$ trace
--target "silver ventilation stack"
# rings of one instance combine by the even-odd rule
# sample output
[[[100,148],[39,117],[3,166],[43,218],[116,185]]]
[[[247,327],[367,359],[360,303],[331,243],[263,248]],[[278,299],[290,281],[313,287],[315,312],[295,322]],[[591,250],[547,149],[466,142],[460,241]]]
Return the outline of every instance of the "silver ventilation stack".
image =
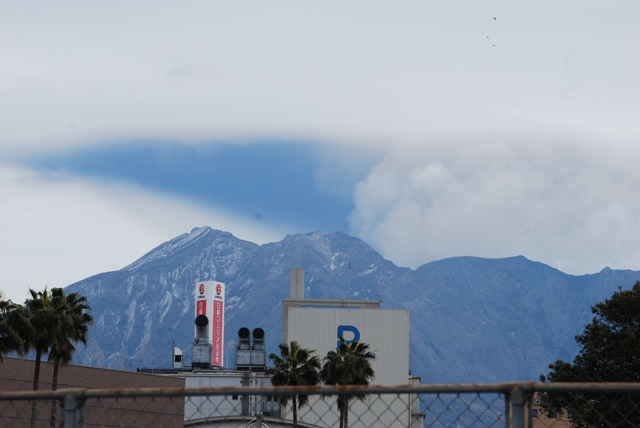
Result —
[[[265,331],[261,328],[255,328],[252,333],[247,327],[242,327],[238,332],[238,344],[236,348],[236,370],[259,371],[267,371],[266,360]],[[253,345],[251,342],[253,339]]]
[[[238,344],[236,348],[236,370],[250,370],[251,366],[250,335],[250,330],[245,327],[241,327],[238,332]]]
[[[198,315],[195,319],[196,333],[192,347],[192,368],[202,368],[207,369],[211,368],[211,359],[212,347],[208,333],[209,319],[204,315]]]
[[[253,344],[251,350],[251,362],[252,370],[266,370],[266,350],[264,336],[265,338],[265,331],[261,328],[255,328],[252,333]]]

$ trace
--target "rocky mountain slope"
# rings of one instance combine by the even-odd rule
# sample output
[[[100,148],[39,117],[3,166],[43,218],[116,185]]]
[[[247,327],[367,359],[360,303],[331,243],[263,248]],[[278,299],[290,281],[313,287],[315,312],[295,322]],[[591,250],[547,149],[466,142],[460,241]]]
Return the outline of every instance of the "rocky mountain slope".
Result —
[[[423,376],[423,382],[487,382],[517,380],[533,380],[558,358],[570,360],[577,351],[574,338],[591,318],[590,305],[609,297],[617,287],[630,288],[640,277],[640,272],[604,270],[594,275],[572,276],[520,256],[503,259],[460,257],[428,263],[414,270],[397,266],[385,259],[364,242],[342,233],[327,235],[316,233],[289,235],[279,242],[260,245],[241,240],[226,232],[203,227],[164,243],[120,271],[99,274],[69,286],[67,292],[78,291],[89,298],[95,320],[90,332],[90,346],[77,352],[75,359],[77,363],[116,368],[169,367],[172,342],[184,350],[186,361],[190,358],[189,348],[193,338],[194,286],[196,281],[212,279],[227,283],[225,354],[228,365],[232,367],[237,332],[240,327],[262,327],[266,332],[268,352],[276,352],[282,333],[282,299],[289,296],[289,268],[305,267],[306,298],[360,299],[381,300],[383,308],[411,309],[411,365],[413,373]]]

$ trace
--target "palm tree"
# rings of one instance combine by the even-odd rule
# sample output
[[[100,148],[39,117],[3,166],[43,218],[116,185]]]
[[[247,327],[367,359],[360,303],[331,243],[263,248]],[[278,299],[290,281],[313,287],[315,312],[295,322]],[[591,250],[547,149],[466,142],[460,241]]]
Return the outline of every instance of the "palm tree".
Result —
[[[319,370],[321,365],[319,358],[316,356],[311,356],[316,350],[302,349],[296,341],[292,341],[289,345],[282,343],[279,345],[281,356],[271,352],[268,358],[274,361],[274,367],[267,372],[272,375],[271,380],[272,385],[277,386],[293,386],[316,385],[320,382]],[[297,410],[308,403],[308,395],[293,395],[292,397],[285,395],[279,397],[279,402],[282,406],[286,406],[290,398],[292,399],[293,421],[294,428],[297,428]]]
[[[339,337],[340,344],[337,350],[328,352],[324,359],[324,363],[320,374],[323,381],[326,385],[368,385],[374,376],[374,371],[371,365],[371,361],[375,359],[375,355],[369,351],[369,345],[357,341],[346,343],[343,337]],[[348,411],[349,403],[354,397],[362,400],[366,399],[364,394],[349,395],[343,394],[338,396],[336,401],[338,409],[340,413],[340,428],[348,428]]]
[[[25,344],[25,350],[35,350],[36,356],[34,374],[33,390],[37,391],[39,387],[42,354],[48,352],[54,339],[56,333],[60,328],[60,319],[54,316],[51,293],[45,288],[43,291],[37,292],[29,288],[31,298],[26,300],[24,305],[28,313],[29,328],[28,333],[24,338]],[[36,400],[32,401],[31,428],[35,427],[38,410],[38,404]]]
[[[28,322],[27,313],[24,307],[14,303],[10,300],[0,300],[0,363],[2,360],[2,355],[7,353],[16,352],[20,355],[24,355],[24,342],[22,338],[28,328]]]
[[[88,338],[88,327],[93,321],[93,317],[87,312],[91,310],[86,298],[78,293],[73,293],[66,295],[62,288],[53,288],[51,291],[52,301],[53,317],[58,319],[54,322],[60,326],[53,338],[48,359],[54,362],[54,366],[52,384],[52,390],[57,390],[59,369],[60,364],[66,364],[72,360],[72,356],[75,351],[74,343],[81,342],[86,346]],[[50,427],[54,428],[56,420],[56,402],[54,399],[51,406]]]

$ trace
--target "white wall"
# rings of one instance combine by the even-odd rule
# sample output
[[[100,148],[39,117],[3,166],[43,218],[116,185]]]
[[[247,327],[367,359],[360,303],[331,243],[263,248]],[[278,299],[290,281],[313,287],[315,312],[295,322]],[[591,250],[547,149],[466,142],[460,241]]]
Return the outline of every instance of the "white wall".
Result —
[[[355,326],[360,331],[360,342],[370,344],[370,350],[376,354],[376,358],[372,365],[376,375],[372,384],[380,384],[391,385],[408,383],[409,351],[409,311],[405,310],[362,309],[344,308],[315,308],[293,307],[289,309],[288,325],[288,341],[296,340],[303,348],[316,349],[316,355],[322,359],[328,351],[336,349],[338,326]],[[344,335],[347,340],[354,338],[352,334],[348,332]]]

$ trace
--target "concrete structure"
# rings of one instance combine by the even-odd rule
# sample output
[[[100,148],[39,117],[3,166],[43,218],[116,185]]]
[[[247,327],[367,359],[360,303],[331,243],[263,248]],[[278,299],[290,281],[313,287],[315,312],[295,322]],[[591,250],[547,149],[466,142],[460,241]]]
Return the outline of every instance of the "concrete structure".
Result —
[[[291,268],[290,271],[290,295],[292,299],[304,299],[304,269],[300,268]]]
[[[376,357],[372,364],[375,374],[372,385],[403,385],[419,383],[420,378],[409,376],[409,310],[399,310],[381,309],[378,301],[361,300],[327,300],[295,298],[294,292],[299,295],[299,286],[294,287],[294,275],[301,276],[296,270],[292,269],[291,287],[292,295],[290,299],[283,299],[283,343],[289,343],[294,340],[303,348],[315,350],[315,354],[322,359],[329,351],[336,349],[339,335],[349,342],[358,341],[368,344]],[[425,416],[419,413],[418,397],[393,395],[388,397],[370,397],[364,402],[355,399],[350,406],[349,425],[354,427],[364,424],[369,427],[380,426],[403,426],[407,427],[422,426]],[[313,412],[299,412],[300,420],[313,424],[321,424],[327,427],[339,427],[335,398],[329,399],[313,398],[308,405],[313,408]],[[291,406],[283,411],[283,418],[291,419]]]

